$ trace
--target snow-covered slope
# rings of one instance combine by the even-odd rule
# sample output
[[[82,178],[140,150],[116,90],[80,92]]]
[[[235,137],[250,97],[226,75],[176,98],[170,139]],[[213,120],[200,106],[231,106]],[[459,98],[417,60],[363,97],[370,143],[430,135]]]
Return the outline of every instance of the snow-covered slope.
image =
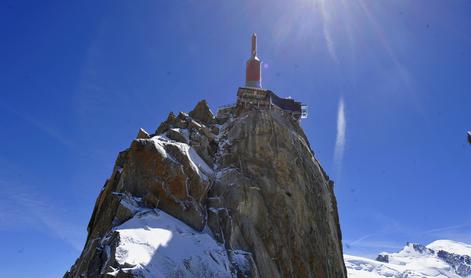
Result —
[[[128,208],[136,213],[131,219],[114,228],[112,233],[103,240],[104,248],[108,250],[106,255],[109,261],[114,261],[121,267],[115,268],[111,264],[101,272],[113,276],[117,276],[120,268],[135,277],[237,277],[231,261],[237,261],[238,266],[244,267],[247,263],[246,258],[247,253],[239,250],[227,251],[222,244],[218,243],[206,232],[198,232],[184,223],[160,210],[156,209],[144,209],[135,205],[139,200],[128,199],[122,201]],[[112,247],[108,243],[111,236],[119,237],[117,245]]]
[[[400,251],[396,253],[381,253],[376,260],[372,260],[355,256],[345,255],[345,262],[348,272],[348,277],[353,278],[375,278],[394,277],[421,278],[425,277],[450,278],[471,277],[471,245],[463,243],[447,240],[438,240],[426,246],[418,244],[409,243]]]
[[[426,246],[429,248],[435,250],[442,250],[446,251],[450,253],[461,255],[466,255],[471,257],[471,245],[459,242],[448,240],[437,240]]]

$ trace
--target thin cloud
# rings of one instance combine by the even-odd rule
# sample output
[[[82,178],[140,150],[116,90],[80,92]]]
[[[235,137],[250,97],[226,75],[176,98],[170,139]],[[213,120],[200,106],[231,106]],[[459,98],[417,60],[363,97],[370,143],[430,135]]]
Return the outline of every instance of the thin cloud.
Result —
[[[338,105],[337,122],[337,128],[336,141],[334,153],[334,161],[338,169],[342,168],[341,167],[342,162],[344,153],[346,138],[345,139],[346,131],[346,127],[345,108],[343,98],[341,98]]]
[[[332,60],[336,63],[338,61],[336,53],[334,44],[330,30],[331,20],[330,15],[327,10],[326,7],[326,2],[325,0],[321,0],[320,2],[319,0],[320,6],[320,11],[322,19],[323,30],[324,40],[330,56]]]
[[[428,230],[420,234],[421,237],[426,237],[434,240],[441,239],[446,239],[464,242],[471,243],[471,232],[470,234],[471,227],[471,223],[464,221],[466,223],[455,225],[440,227]]]
[[[373,236],[375,234],[369,234],[364,236],[363,236],[355,240],[350,242],[349,245],[352,246],[353,246]]]
[[[386,52],[390,58],[396,70],[398,76],[406,88],[409,95],[412,99],[416,105],[420,113],[424,115],[424,108],[419,101],[414,84],[414,81],[410,73],[400,61],[397,56],[387,37],[385,32],[377,19],[370,10],[363,0],[353,2],[358,4],[361,10],[369,22],[379,41],[383,46]]]
[[[425,234],[433,234],[447,231],[460,230],[467,227],[471,227],[471,224],[467,223],[467,224],[456,225],[441,227],[428,230],[423,233]]]
[[[396,252],[402,249],[405,244],[401,244],[396,242],[391,241],[373,240],[361,240],[360,242],[354,243],[348,241],[344,241],[344,250],[345,254],[367,258],[374,259],[377,257],[380,252]]]
[[[3,103],[0,99],[0,108],[16,116],[27,123],[43,133],[56,142],[81,156],[85,156],[85,157],[93,159],[97,159],[95,155],[91,155],[90,152],[85,152],[74,142],[67,137],[63,136],[62,133],[43,122],[39,121],[31,115],[27,113],[19,111],[15,109],[10,105]]]
[[[404,245],[404,244],[397,243],[392,241],[370,240],[361,240],[361,241],[354,243],[349,243],[347,240],[346,243],[347,244],[353,247],[360,248],[367,248],[383,250],[384,249],[396,249],[398,250],[405,246]]]
[[[34,190],[25,187],[15,183],[9,183],[2,181],[0,185],[6,192],[0,197],[0,203],[6,204],[12,208],[9,211],[0,213],[0,223],[3,228],[11,226],[24,226],[41,231],[46,234],[52,234],[64,241],[78,251],[82,250],[84,238],[84,233],[82,228],[65,219],[64,215],[60,215],[58,210],[51,205],[51,202],[39,194]]]
[[[76,146],[72,142],[63,136],[56,130],[39,121],[26,113],[20,112],[8,105],[0,101],[0,108],[1,108],[15,115],[34,127],[43,132],[61,144],[65,146],[70,148],[74,148]]]

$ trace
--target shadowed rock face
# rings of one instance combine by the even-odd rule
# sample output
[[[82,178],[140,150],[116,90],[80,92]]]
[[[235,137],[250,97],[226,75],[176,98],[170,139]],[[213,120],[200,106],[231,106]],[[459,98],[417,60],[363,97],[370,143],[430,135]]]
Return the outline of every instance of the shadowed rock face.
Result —
[[[341,244],[341,236],[333,185],[317,161],[298,122],[278,111],[234,109],[229,118],[219,119],[214,117],[205,101],[201,101],[190,114],[180,113],[177,117],[172,113],[159,127],[155,134],[148,135],[144,130],[140,130],[137,137],[131,144],[130,148],[120,153],[112,174],[99,195],[88,228],[88,238],[82,254],[65,277],[104,277],[109,273],[121,277],[154,277],[145,266],[131,265],[117,261],[115,253],[120,241],[120,234],[114,228],[134,217],[138,213],[136,207],[161,210],[182,221],[197,231],[207,230],[226,250],[229,263],[226,274],[206,272],[206,276],[229,277],[346,277]],[[243,254],[243,259],[234,259],[234,253]],[[192,266],[185,261],[185,267]]]
[[[236,119],[228,124],[221,136],[223,143],[216,163],[220,170],[215,183],[209,193],[209,225],[218,239],[226,242],[226,248],[249,250],[253,255],[259,271],[262,277],[346,277],[342,258],[341,239],[335,200],[332,189],[333,184],[323,172],[319,164],[314,158],[303,132],[297,123],[275,111],[242,111]]]

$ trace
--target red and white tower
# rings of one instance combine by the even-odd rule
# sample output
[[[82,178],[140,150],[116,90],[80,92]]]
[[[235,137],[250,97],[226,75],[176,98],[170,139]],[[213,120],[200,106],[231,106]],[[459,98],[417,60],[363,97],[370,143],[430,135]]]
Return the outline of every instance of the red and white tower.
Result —
[[[259,58],[257,56],[257,38],[255,33],[253,33],[252,38],[251,56],[247,62],[246,65],[246,87],[261,88],[261,62]]]

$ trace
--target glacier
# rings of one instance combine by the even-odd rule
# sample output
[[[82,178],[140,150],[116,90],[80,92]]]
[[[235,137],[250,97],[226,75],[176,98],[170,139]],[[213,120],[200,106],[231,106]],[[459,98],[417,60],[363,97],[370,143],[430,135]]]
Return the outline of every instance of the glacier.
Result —
[[[349,278],[383,278],[387,277],[408,278],[423,278],[427,277],[444,278],[471,278],[471,245],[451,240],[437,240],[425,246],[420,244],[411,243],[407,243],[403,249],[396,253],[388,253],[384,252],[379,254],[376,260],[360,257],[348,255],[344,255],[345,262]]]

